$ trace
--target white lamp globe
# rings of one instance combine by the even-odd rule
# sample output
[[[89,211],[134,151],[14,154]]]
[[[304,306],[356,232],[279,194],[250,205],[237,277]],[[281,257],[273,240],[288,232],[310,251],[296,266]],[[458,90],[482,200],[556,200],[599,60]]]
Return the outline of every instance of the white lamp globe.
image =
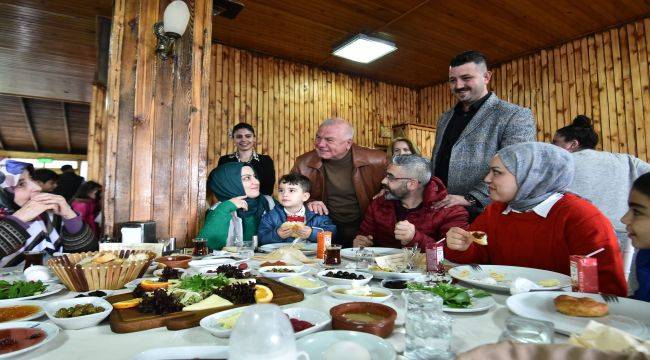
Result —
[[[184,1],[179,0],[175,0],[168,5],[165,10],[164,15],[164,28],[165,32],[169,32],[177,34],[181,37],[185,31],[190,18],[190,14],[189,9],[187,5]]]

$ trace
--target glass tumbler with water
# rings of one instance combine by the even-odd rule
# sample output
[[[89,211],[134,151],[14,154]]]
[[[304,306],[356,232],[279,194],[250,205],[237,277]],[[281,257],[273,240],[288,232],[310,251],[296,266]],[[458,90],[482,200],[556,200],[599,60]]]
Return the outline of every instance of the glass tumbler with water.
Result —
[[[452,327],[452,318],[443,313],[442,308],[443,302],[442,298],[430,292],[413,290],[408,289],[402,292],[407,304],[406,323],[406,344],[404,355],[407,359],[421,360],[440,360],[453,359],[454,355],[451,349]]]
[[[531,319],[518,316],[510,316],[505,323],[505,328],[500,337],[499,341],[511,341],[519,343],[546,344],[554,343],[554,326],[552,322]]]

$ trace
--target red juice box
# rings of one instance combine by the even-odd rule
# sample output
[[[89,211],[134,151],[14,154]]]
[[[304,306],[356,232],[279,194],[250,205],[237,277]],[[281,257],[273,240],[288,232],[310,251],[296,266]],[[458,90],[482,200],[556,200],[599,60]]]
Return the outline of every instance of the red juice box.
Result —
[[[426,249],[426,262],[427,272],[435,272],[439,269],[440,264],[444,258],[444,247],[443,243],[435,243]]]
[[[572,291],[576,292],[593,293],[599,293],[598,280],[598,266],[596,258],[577,255],[570,255],[570,270],[572,281]]]

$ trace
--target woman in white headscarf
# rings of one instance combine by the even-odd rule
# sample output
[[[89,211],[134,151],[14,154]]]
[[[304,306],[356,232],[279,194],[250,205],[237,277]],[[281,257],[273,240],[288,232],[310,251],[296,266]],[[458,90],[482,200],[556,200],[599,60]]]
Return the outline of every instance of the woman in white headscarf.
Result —
[[[63,197],[54,194],[42,193],[40,186],[31,179],[33,168],[31,164],[5,159],[0,159],[0,267],[18,266],[24,261],[24,251],[42,251],[49,255],[61,251],[70,252],[91,251],[97,246],[91,229],[83,223],[79,215],[72,210]]]
[[[622,261],[616,236],[608,219],[590,202],[566,191],[573,179],[574,169],[573,159],[569,152],[554,145],[536,142],[529,142],[512,145],[502,149],[491,159],[489,172],[484,180],[487,184],[492,202],[470,226],[468,231],[455,227],[448,231],[446,238],[447,251],[445,255],[449,260],[461,263],[495,264],[528,267],[548,270],[570,275],[569,255],[586,255],[600,248],[605,250],[594,256],[598,259],[599,291],[622,296],[627,296],[627,287],[623,272]],[[473,242],[472,231],[483,231],[487,233],[488,244],[483,246]]]

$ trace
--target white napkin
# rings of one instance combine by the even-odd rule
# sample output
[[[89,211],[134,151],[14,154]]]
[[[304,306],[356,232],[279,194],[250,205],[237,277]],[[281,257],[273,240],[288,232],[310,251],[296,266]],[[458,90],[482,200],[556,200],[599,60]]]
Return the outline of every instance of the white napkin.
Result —
[[[592,320],[588,324],[583,331],[581,335],[572,334],[569,340],[571,344],[587,348],[591,348],[604,351],[617,351],[626,353],[639,352],[650,355],[650,341],[641,342],[629,334],[621,330],[600,323]]]
[[[511,282],[510,289],[510,294],[515,295],[521,293],[529,292],[529,291],[542,288],[543,287],[535,283],[528,279],[520,277],[518,277],[513,281]]]
[[[121,230],[122,240],[122,244],[132,244],[141,243],[143,242],[142,235],[142,229],[140,228],[135,228],[123,227]]]

